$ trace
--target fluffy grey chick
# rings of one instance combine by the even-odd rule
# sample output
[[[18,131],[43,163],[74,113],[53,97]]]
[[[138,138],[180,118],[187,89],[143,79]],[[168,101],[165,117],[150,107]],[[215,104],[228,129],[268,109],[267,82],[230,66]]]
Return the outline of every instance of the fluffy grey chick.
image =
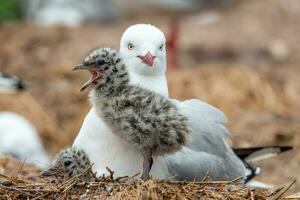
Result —
[[[88,157],[86,156],[85,152],[74,147],[70,147],[70,148],[65,149],[56,155],[51,166],[47,169],[42,172],[40,176],[54,176],[59,178],[68,179],[80,174],[87,170],[91,165],[91,164]],[[86,181],[91,181],[93,177],[90,173],[87,173],[81,177],[81,180]]]
[[[177,111],[178,110],[173,103],[166,98],[149,90],[133,85],[129,85],[129,76],[126,67],[115,50],[108,48],[100,48],[93,51],[84,59],[83,63],[75,67],[74,70],[81,69],[87,70],[91,73],[92,77],[81,89],[90,88],[94,88],[91,94],[91,100],[98,114],[114,132],[119,136],[142,152],[143,156],[143,164],[142,179],[149,179],[149,173],[153,162],[152,155],[160,155],[177,151],[183,146],[190,131],[187,125],[187,119]]]

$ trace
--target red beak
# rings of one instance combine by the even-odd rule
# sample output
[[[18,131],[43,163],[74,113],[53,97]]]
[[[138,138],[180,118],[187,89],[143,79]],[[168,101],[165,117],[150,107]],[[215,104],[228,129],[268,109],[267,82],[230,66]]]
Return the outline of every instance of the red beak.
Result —
[[[153,66],[154,58],[155,60],[156,56],[154,56],[148,51],[146,55],[144,56],[136,56],[142,60],[142,62],[150,66],[151,67]]]

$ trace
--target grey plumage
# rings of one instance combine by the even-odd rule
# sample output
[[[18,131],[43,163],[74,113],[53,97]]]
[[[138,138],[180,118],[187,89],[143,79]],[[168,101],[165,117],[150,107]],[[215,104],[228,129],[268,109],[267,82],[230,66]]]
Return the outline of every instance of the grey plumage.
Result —
[[[214,180],[231,180],[241,176],[245,178],[240,182],[247,182],[249,181],[260,173],[260,167],[247,162],[269,157],[291,149],[289,146],[283,147],[276,146],[253,148],[233,149],[224,142],[229,133],[226,127],[227,120],[224,114],[216,108],[204,102],[194,99],[190,100],[182,101],[172,100],[176,104],[177,102],[180,113],[188,118],[189,126],[192,131],[190,139],[182,150],[168,157],[169,163],[168,168],[171,176],[178,180],[201,180],[206,174],[206,172],[211,172],[211,178]]]
[[[229,135],[225,125],[227,120],[224,114],[216,108],[204,102],[194,99],[183,101],[178,101],[173,99],[174,104],[176,104],[181,114],[187,117],[188,121],[188,125],[192,130],[190,139],[187,142],[183,149],[169,156],[168,157],[169,164],[168,169],[172,177],[178,180],[187,180],[191,181],[196,180],[198,181],[203,179],[207,172],[210,172],[212,180],[231,180],[246,174],[246,170],[242,160],[238,158],[232,150],[223,140]]]
[[[68,179],[80,174],[86,171],[91,165],[89,158],[86,156],[85,152],[74,147],[72,147],[63,150],[55,156],[52,165],[41,173],[42,176],[54,176],[59,178]],[[90,173],[85,173],[81,178],[81,180],[86,181],[91,181],[93,177]]]
[[[77,69],[88,69],[94,77],[96,72],[101,74],[101,78],[94,80],[88,84],[93,84],[95,88],[91,94],[91,100],[95,107],[98,114],[116,134],[129,143],[135,146],[138,150],[143,151],[144,159],[144,169],[149,167],[149,163],[145,162],[148,158],[151,170],[152,155],[159,155],[174,152],[180,149],[186,141],[186,138],[190,131],[187,124],[187,119],[179,113],[177,108],[171,101],[164,97],[149,90],[133,85],[129,85],[129,76],[126,67],[121,60],[116,51],[108,48],[101,49],[96,49],[85,58],[83,63]],[[148,180],[147,170],[143,170],[143,178]]]

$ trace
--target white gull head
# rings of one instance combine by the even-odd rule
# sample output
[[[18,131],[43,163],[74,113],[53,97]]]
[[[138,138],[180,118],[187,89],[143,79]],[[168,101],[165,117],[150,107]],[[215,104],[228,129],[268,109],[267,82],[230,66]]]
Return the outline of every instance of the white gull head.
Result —
[[[126,29],[121,38],[120,45],[120,54],[124,62],[127,66],[130,74],[130,80],[132,84],[137,84],[148,89],[152,90],[165,96],[168,96],[168,89],[165,75],[166,69],[166,39],[162,31],[161,31],[156,27],[152,25],[148,24],[137,24],[133,25]]]

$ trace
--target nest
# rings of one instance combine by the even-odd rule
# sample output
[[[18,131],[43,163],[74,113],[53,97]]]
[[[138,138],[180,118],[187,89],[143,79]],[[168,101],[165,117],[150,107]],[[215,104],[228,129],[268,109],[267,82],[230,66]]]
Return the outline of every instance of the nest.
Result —
[[[208,175],[201,182],[172,181],[166,180],[153,180],[143,181],[136,178],[139,174],[137,174],[131,177],[127,176],[114,178],[114,172],[108,168],[108,175],[96,178],[95,174],[91,171],[91,167],[81,174],[67,180],[60,180],[52,178],[43,178],[39,177],[38,172],[34,166],[27,165],[22,164],[21,168],[17,171],[22,175],[11,176],[0,174],[0,199],[77,199],[226,199],[251,200],[280,199],[283,195],[290,187],[285,189],[283,188],[273,191],[262,189],[251,189],[245,185],[237,183],[240,178],[230,181],[210,181]],[[85,182],[81,181],[81,177],[87,173],[92,173],[94,176],[94,181],[90,182]],[[8,158],[4,158],[9,162],[14,164],[7,164],[8,167],[16,166],[18,161]],[[35,175],[23,173],[25,171],[36,171]],[[7,169],[7,172],[11,172],[11,169]]]

